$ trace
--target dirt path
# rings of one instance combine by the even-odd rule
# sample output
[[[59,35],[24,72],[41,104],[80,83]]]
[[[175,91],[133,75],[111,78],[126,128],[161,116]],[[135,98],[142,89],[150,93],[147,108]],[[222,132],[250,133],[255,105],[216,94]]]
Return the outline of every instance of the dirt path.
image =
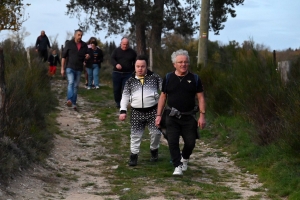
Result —
[[[78,102],[79,112],[76,112],[71,109],[64,106],[65,98],[59,99],[59,114],[57,119],[61,134],[55,136],[55,147],[50,156],[43,165],[33,167],[32,169],[24,171],[20,177],[13,179],[7,188],[0,190],[0,200],[31,200],[52,199],[85,200],[118,199],[120,198],[112,193],[109,182],[105,177],[101,159],[91,159],[105,153],[105,149],[98,145],[101,138],[95,131],[100,126],[101,121],[93,116],[97,111],[91,109],[88,103],[79,96]],[[263,197],[259,199],[268,199],[263,192],[254,192],[263,190],[255,175],[244,173],[229,159],[227,154],[219,149],[213,149],[206,145],[199,140],[190,162],[194,164],[189,167],[192,170],[197,167],[197,163],[207,167],[216,169],[223,176],[221,180],[226,180],[219,183],[232,188],[235,192],[240,193],[243,199],[260,195]],[[56,80],[55,85],[58,89],[59,97],[64,97],[63,90],[66,86],[66,81]],[[203,176],[198,181],[210,183],[213,181]],[[150,198],[153,200],[162,200],[166,198],[162,197]],[[117,169],[117,166],[110,166],[111,170]],[[166,144],[166,142],[163,138],[161,143]],[[226,156],[218,156],[219,152]],[[108,195],[103,196],[103,193]],[[97,195],[101,193],[101,196]]]

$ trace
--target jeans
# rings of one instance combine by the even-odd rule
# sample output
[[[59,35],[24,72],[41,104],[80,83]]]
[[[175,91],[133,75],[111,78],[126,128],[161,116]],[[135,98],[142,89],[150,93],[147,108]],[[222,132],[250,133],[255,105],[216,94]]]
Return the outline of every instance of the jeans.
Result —
[[[191,115],[182,115],[180,119],[166,115],[166,132],[168,139],[169,150],[171,155],[172,160],[174,167],[178,167],[181,163],[181,157],[185,159],[189,159],[195,146],[197,135],[197,122],[193,116]],[[179,142],[180,136],[182,136],[184,143],[184,145],[182,151],[182,155],[181,155]]]
[[[85,68],[87,69],[88,77],[88,87],[91,87],[94,80],[94,82],[95,87],[98,86],[99,86],[99,71],[100,69],[98,64],[93,64],[91,68]]]
[[[78,89],[80,81],[81,73],[81,71],[77,71],[73,69],[69,68],[66,68],[66,74],[68,82],[67,93],[67,100],[70,100],[74,106],[76,106],[77,96]]]
[[[122,96],[122,92],[126,81],[131,77],[132,73],[133,72],[124,73],[126,72],[117,72],[115,71],[112,73],[113,85],[114,98],[117,107],[120,107],[120,103]]]

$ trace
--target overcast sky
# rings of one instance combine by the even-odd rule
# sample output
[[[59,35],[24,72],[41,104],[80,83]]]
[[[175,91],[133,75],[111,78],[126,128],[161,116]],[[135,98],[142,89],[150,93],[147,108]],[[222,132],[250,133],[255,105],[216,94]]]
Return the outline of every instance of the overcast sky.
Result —
[[[283,1],[277,0],[245,0],[244,4],[236,8],[237,17],[235,18],[228,17],[224,30],[220,31],[220,35],[214,35],[212,31],[209,34],[209,40],[214,41],[219,41],[223,44],[228,44],[229,41],[235,40],[241,44],[246,40],[252,40],[257,44],[262,44],[272,50],[283,50],[289,48],[295,49],[300,47],[300,28],[299,24],[300,14],[300,0],[287,0]],[[78,20],[65,15],[67,10],[66,5],[70,0],[50,0],[46,1],[38,0],[24,0],[23,3],[31,3],[31,6],[27,7],[26,11],[29,15],[29,19],[22,24],[30,34],[29,36],[25,38],[25,46],[34,45],[37,37],[40,35],[41,30],[44,30],[48,36],[53,38],[58,34],[58,42],[61,46],[67,38],[67,30],[72,32],[78,28]],[[92,36],[100,38],[102,42],[111,41],[115,41],[118,45],[122,36],[122,35],[105,38],[106,32],[105,30],[100,33],[95,35],[92,31],[84,34],[83,39],[85,42]],[[7,36],[7,31],[2,31],[0,34],[0,41],[4,40]],[[198,38],[198,33],[194,36]]]

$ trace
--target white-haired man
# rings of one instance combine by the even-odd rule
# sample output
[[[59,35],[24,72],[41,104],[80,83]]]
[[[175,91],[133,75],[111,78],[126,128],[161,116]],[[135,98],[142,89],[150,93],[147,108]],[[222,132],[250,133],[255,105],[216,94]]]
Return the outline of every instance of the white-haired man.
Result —
[[[156,122],[156,126],[159,127],[162,119],[161,116],[164,109],[165,108],[166,116],[165,122],[169,148],[173,164],[175,168],[173,175],[183,175],[182,171],[187,170],[187,165],[191,154],[195,146],[196,140],[198,137],[198,126],[202,129],[205,127],[205,102],[202,83],[199,76],[188,71],[189,63],[189,56],[187,51],[181,49],[172,53],[171,58],[175,71],[167,74],[163,81],[162,90],[158,104]],[[183,138],[184,145],[181,153],[180,150],[179,140],[180,136]],[[194,108],[199,108],[200,112],[200,116],[198,120],[196,120],[195,115],[198,110]],[[194,101],[197,96],[198,102]],[[168,106],[165,106],[166,100]]]

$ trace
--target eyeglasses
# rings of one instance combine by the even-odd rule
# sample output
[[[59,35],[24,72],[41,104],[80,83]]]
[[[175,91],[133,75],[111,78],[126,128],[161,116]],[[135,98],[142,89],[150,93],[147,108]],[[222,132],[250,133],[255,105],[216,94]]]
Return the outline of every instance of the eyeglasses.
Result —
[[[177,62],[175,63],[182,64],[189,64],[189,62],[185,61],[179,61],[181,62]]]

